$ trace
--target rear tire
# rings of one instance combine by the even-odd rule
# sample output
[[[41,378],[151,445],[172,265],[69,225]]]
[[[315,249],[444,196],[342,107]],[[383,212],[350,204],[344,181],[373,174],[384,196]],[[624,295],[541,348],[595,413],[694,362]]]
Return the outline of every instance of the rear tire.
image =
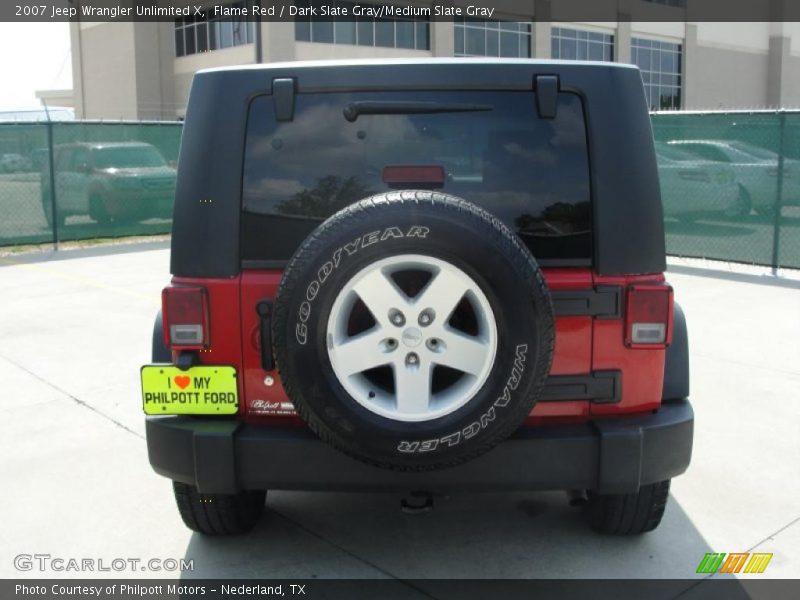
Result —
[[[634,535],[654,530],[660,523],[664,513],[669,494],[670,479],[641,487],[638,492],[625,494],[596,494],[591,492],[587,494],[588,500],[584,508],[584,514],[591,528],[600,533],[616,535]]]
[[[114,219],[109,215],[106,207],[104,198],[102,196],[94,195],[90,197],[89,204],[89,209],[90,217],[97,223],[103,225],[111,225]]]
[[[52,207],[49,198],[42,197],[42,206],[43,212],[45,219],[48,228],[53,229],[53,222]],[[58,213],[58,224],[59,228],[64,227],[66,222],[66,217],[64,214]]]
[[[174,493],[179,512],[185,525],[192,530],[207,535],[233,535],[245,533],[252,530],[263,513],[266,495],[266,491],[244,491],[234,494],[202,494],[193,486],[174,481],[173,485]]]
[[[753,207],[751,197],[748,190],[739,183],[739,192],[735,204],[729,212],[729,216],[736,218],[745,217],[749,215]]]

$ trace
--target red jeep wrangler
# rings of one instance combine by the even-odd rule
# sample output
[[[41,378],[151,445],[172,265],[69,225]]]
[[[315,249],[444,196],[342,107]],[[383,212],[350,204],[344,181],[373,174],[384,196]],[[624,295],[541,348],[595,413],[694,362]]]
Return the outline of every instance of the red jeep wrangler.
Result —
[[[154,328],[153,364],[141,369],[149,458],[155,471],[173,480],[179,511],[188,528],[211,535],[251,530],[264,508],[266,490],[464,491],[564,489],[582,501],[591,527],[606,533],[629,534],[653,530],[662,518],[671,478],[688,468],[694,417],[688,399],[688,354],[685,321],[664,278],[665,250],[658,177],[650,123],[638,69],[625,65],[521,60],[453,60],[293,63],[210,70],[197,74],[193,82],[180,151],[171,252],[172,279]]]

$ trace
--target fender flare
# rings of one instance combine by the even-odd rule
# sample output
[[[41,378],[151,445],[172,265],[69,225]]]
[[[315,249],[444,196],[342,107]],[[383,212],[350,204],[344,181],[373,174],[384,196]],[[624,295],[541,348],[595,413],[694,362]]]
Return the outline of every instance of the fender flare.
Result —
[[[151,358],[153,363],[172,363],[172,354],[168,347],[164,344],[162,314],[160,310],[159,310],[156,316],[153,329]]]
[[[689,381],[690,377],[689,360],[688,334],[684,312],[678,303],[674,303],[674,309],[672,342],[666,350],[664,379],[662,393],[662,400],[671,400],[688,398],[690,390]]]

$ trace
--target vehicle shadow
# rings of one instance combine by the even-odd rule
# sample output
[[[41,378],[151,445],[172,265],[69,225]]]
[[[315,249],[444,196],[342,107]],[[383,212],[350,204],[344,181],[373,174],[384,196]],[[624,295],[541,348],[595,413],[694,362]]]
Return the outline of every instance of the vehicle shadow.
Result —
[[[184,556],[194,561],[194,572],[184,572],[184,578],[261,578],[282,579],[395,578],[406,580],[478,578],[493,579],[628,578],[681,579],[679,590],[672,586],[667,597],[675,597],[703,580],[695,571],[705,553],[713,551],[673,496],[660,528],[646,535],[630,537],[602,536],[591,531],[583,521],[580,509],[569,507],[563,492],[453,495],[436,499],[435,509],[423,514],[404,514],[400,509],[400,495],[388,494],[313,493],[276,492],[268,496],[267,511],[254,532],[240,537],[214,538],[193,534]],[[424,588],[426,583],[415,581],[415,586]]]

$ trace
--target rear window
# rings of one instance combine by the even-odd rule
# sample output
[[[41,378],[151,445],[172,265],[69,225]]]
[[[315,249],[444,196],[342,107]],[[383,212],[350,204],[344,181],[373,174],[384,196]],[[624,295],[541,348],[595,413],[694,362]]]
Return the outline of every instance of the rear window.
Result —
[[[242,258],[246,261],[287,261],[305,237],[325,219],[343,207],[369,195],[393,189],[421,186],[384,181],[386,167],[429,166],[445,175],[434,188],[463,198],[489,210],[515,231],[540,261],[585,264],[591,263],[591,226],[590,183],[585,123],[580,97],[567,93],[559,94],[557,118],[539,119],[533,92],[511,91],[328,93],[297,95],[294,120],[276,123],[271,95],[254,98],[249,110],[243,181]],[[434,103],[439,107],[478,106],[481,110],[424,114],[362,114],[352,121],[344,117],[345,108],[355,102]]]
[[[687,151],[683,150],[678,147],[661,142],[656,142],[655,147],[657,159],[665,159],[673,161],[682,161],[697,162],[698,157]]]

